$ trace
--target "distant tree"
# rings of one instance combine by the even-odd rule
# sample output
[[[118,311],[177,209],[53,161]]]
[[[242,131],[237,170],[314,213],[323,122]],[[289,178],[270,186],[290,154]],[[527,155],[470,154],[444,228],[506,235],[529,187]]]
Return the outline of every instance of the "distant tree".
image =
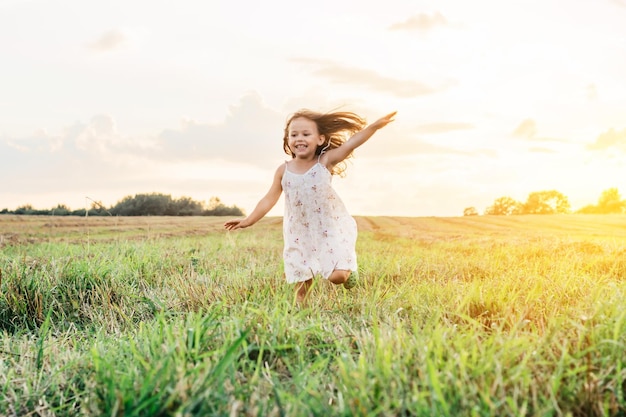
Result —
[[[202,215],[207,216],[236,215],[242,215],[242,210],[234,206],[228,207],[223,204],[220,199],[216,197],[212,197],[207,207],[201,202],[195,201],[188,197],[183,197],[178,199],[174,199],[169,195],[157,193],[150,193],[148,194],[137,194],[134,196],[127,196],[110,209],[110,213],[114,215],[127,216],[156,215],[154,216],[197,216]]]
[[[128,196],[123,199],[110,209],[113,215],[130,216],[153,215],[173,215],[172,211],[168,209],[172,201],[171,196],[159,193],[150,193],[146,194],[136,194],[134,197]]]
[[[208,203],[207,208],[202,214],[206,216],[241,216],[244,214],[242,210],[234,205],[229,207],[223,204],[219,198],[214,196],[210,198]]]
[[[90,207],[87,214],[83,209],[82,215],[86,214],[90,216],[110,216],[114,215],[104,206],[104,204],[100,201],[93,200],[88,197],[91,202],[91,203]]]
[[[463,216],[476,216],[479,214],[475,207],[467,207],[469,208],[465,208],[463,212]]]
[[[225,206],[218,197],[212,197],[206,206],[203,202],[195,201],[189,197],[182,197],[178,199],[174,199],[169,195],[158,193],[145,193],[132,196],[126,196],[115,205],[108,209],[100,202],[88,198],[93,202],[88,210],[84,208],[72,211],[65,204],[58,204],[55,208],[43,210],[36,210],[29,204],[19,207],[14,211],[3,209],[0,214],[41,215],[103,216],[142,216],[146,215],[163,216],[241,216],[245,213],[236,206]]]
[[[57,206],[51,209],[49,214],[59,216],[64,216],[68,215],[72,212],[71,211],[66,205],[62,204],[58,204]]]
[[[611,188],[602,192],[601,196],[599,197],[597,205],[588,205],[576,211],[577,213],[586,214],[605,214],[626,213],[626,200],[622,200],[617,188]]]
[[[210,210],[218,207],[223,205],[220,198],[216,196],[211,196],[208,202],[207,207]]]
[[[611,188],[602,192],[597,204],[598,213],[607,214],[622,213],[626,211],[626,200],[623,201],[617,188]]]
[[[530,193],[526,202],[523,206],[522,211],[523,214],[559,214],[568,213],[570,210],[570,205],[566,196],[555,190],[551,190],[549,191],[542,191]]]
[[[32,205],[28,204],[26,204],[24,205],[19,207],[13,212],[16,214],[22,215],[23,214],[29,215],[34,214],[35,210],[34,210]]]
[[[587,205],[577,210],[576,213],[583,214],[598,214],[598,207],[595,205]]]
[[[492,206],[489,206],[485,211],[485,215],[505,215],[520,214],[522,206],[521,203],[508,196],[504,196],[495,200]]]
[[[171,205],[170,210],[173,214],[171,215],[186,216],[201,215],[203,210],[203,203],[195,201],[188,197],[182,197],[182,198],[172,201]]]

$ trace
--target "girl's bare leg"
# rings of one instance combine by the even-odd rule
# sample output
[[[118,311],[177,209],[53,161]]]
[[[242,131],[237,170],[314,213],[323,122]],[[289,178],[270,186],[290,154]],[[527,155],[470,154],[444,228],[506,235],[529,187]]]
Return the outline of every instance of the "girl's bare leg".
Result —
[[[309,278],[309,280],[297,283],[296,286],[296,299],[298,303],[304,303],[306,300],[312,285],[313,280]]]
[[[345,283],[348,279],[350,275],[351,271],[349,270],[334,270],[328,279],[332,284],[339,285]]]

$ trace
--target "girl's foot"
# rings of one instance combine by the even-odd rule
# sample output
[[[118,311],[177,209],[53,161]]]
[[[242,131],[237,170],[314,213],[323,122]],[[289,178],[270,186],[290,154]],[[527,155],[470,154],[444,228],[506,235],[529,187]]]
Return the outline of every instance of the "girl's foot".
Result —
[[[307,300],[308,295],[312,285],[312,279],[309,279],[309,280],[301,282],[296,284],[296,299],[299,304],[305,304]]]
[[[349,279],[350,273],[352,271],[346,270],[340,270],[334,269],[328,280],[332,283],[336,285],[345,284],[345,282]]]
[[[351,271],[350,275],[346,281],[343,284],[346,289],[351,289],[357,285],[358,279],[358,272],[356,271]]]

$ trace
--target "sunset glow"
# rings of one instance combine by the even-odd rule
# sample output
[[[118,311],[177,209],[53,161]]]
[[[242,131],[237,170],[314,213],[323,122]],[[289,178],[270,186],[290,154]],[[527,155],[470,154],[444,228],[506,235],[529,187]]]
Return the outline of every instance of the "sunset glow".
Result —
[[[0,0],[0,51],[3,61],[0,82],[0,209],[30,204],[41,209],[63,204],[75,209],[91,205],[88,197],[111,206],[128,194],[158,192],[206,201],[213,195],[248,212],[269,187],[275,168],[288,157],[282,152],[282,130],[289,114],[301,108],[354,111],[371,121],[397,109],[396,121],[356,151],[345,176],[333,181],[350,212],[356,215],[459,216],[471,205],[481,212],[497,198],[506,195],[523,202],[530,192],[555,189],[568,197],[573,210],[596,203],[603,190],[614,187],[626,195],[626,6],[625,0],[511,2],[446,0],[391,0],[384,3],[320,1],[298,5],[279,0],[255,3],[186,1],[182,3],[114,0],[102,3],[76,1]],[[270,214],[282,215],[281,202]]]

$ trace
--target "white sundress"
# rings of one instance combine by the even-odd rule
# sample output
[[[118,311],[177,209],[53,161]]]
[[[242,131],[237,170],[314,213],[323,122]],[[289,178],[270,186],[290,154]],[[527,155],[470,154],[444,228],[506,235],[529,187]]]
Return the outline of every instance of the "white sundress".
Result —
[[[285,212],[283,221],[284,249],[283,253],[285,276],[288,283],[302,282],[317,276],[327,279],[335,269],[355,271],[358,267],[355,249],[357,234],[356,221],[350,216],[343,203],[331,185],[332,175],[319,161],[304,174],[297,174],[290,171],[287,162],[281,183],[285,194]]]

